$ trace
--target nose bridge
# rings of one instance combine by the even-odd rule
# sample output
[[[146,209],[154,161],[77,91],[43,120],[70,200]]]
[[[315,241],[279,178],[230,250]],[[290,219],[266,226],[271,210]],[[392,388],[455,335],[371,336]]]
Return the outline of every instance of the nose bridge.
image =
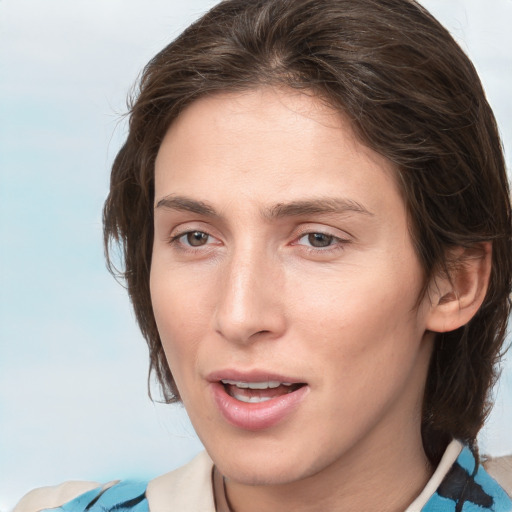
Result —
[[[221,277],[222,281],[218,298],[216,316],[216,329],[225,338],[231,341],[241,343],[250,341],[255,334],[271,336],[278,336],[284,326],[284,319],[277,300],[279,295],[276,291],[278,284],[281,280],[278,260],[269,254],[263,244],[259,244],[254,240],[247,240],[235,246],[226,262]]]

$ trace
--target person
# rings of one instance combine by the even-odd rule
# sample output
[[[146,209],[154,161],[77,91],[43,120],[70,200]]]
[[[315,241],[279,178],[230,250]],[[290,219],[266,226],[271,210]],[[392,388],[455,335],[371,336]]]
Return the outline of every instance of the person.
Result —
[[[112,167],[110,191],[104,207],[104,234],[108,259],[113,244],[120,244],[124,257],[124,276],[141,331],[150,347],[150,369],[158,378],[166,402],[182,401],[206,450],[186,466],[149,482],[71,483],[30,493],[18,504],[17,511],[57,508],[68,511],[95,510],[246,512],[253,511],[512,511],[507,469],[510,459],[487,464],[495,480],[483,467],[475,439],[490,409],[489,394],[504,343],[512,285],[511,206],[502,150],[495,120],[473,65],[444,28],[414,0],[224,0],[148,62],[131,108],[129,134]]]

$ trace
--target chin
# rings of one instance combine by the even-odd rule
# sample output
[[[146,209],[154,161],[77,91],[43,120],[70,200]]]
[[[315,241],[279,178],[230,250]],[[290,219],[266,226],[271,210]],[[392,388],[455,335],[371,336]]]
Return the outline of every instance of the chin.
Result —
[[[313,476],[334,462],[335,456],[331,453],[322,453],[320,449],[315,450],[313,446],[299,448],[291,442],[267,443],[252,443],[249,439],[244,443],[232,443],[230,449],[223,449],[220,445],[216,445],[217,449],[207,450],[221,474],[231,481],[244,485],[258,486],[263,485],[286,485]]]
[[[300,469],[295,465],[285,465],[281,466],[278,461],[274,460],[271,463],[258,466],[247,464],[240,465],[230,464],[224,468],[224,466],[218,466],[219,471],[229,480],[244,485],[256,486],[279,485],[285,485],[302,479],[310,475],[300,473]]]

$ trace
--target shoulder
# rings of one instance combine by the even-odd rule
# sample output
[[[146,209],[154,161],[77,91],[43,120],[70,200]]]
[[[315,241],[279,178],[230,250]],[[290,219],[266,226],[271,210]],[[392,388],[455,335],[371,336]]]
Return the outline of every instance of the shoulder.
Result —
[[[484,460],[483,465],[478,464],[474,451],[457,440],[453,440],[448,446],[440,462],[433,475],[417,499],[407,508],[406,512],[437,512],[443,510],[456,510],[475,510],[501,512],[512,512],[512,502],[510,498],[511,487],[510,483],[512,457]]]
[[[131,480],[121,481],[113,481],[103,485],[96,482],[67,482],[57,486],[35,489],[24,496],[12,512],[38,512],[57,508],[65,512],[90,512],[119,510],[137,512],[157,511],[162,512],[215,512],[212,482],[212,472],[213,464],[206,452],[202,452],[189,463],[173,471],[148,482]]]
[[[151,510],[162,512],[172,511],[189,512],[215,512],[215,506],[212,483],[212,476],[213,462],[204,450],[187,464],[149,482],[146,493]]]
[[[103,486],[96,482],[74,481],[69,481],[57,486],[53,486],[35,489],[26,494],[19,502],[12,512],[37,512],[45,509],[58,507],[79,495],[97,488],[101,488]]]
[[[93,482],[67,482],[58,486],[37,489],[29,493],[18,503],[13,512],[37,512],[49,510],[58,510],[62,512],[106,512],[123,510],[123,512],[148,512],[148,506],[145,493],[148,482],[126,480],[124,481],[114,481],[104,485]]]
[[[511,497],[512,497],[512,455],[502,457],[488,458],[482,463],[485,469]]]

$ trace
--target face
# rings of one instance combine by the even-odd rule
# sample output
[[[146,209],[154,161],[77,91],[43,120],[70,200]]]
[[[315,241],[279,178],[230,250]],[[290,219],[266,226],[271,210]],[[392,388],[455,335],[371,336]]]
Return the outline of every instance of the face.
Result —
[[[422,271],[411,244],[405,208],[389,162],[358,142],[344,119],[313,96],[268,88],[237,94],[223,94],[196,101],[184,111],[168,130],[157,156],[155,174],[155,232],[150,285],[155,317],[169,365],[194,427],[215,463],[226,476],[246,484],[293,482],[378,451],[395,449],[396,442],[410,437],[421,443],[419,432],[422,395],[432,343],[425,332],[431,305],[417,302],[423,283]]]

